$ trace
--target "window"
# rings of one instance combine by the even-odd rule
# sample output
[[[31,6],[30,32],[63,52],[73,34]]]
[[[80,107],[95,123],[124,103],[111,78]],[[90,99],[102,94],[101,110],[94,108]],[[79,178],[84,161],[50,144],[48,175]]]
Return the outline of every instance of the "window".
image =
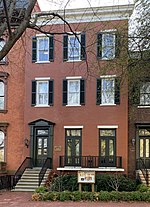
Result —
[[[44,106],[53,105],[53,80],[35,80],[33,81],[32,82],[32,106],[36,106],[34,105],[40,106]]]
[[[7,95],[7,79],[9,75],[8,73],[4,72],[0,72],[0,113],[4,113],[8,112],[6,110],[7,103],[6,105]]]
[[[72,166],[80,166],[81,164],[81,139],[82,135],[81,137],[82,132],[81,129],[66,129],[65,144],[65,165]]]
[[[118,37],[116,34],[112,33],[99,33],[97,36],[97,57],[102,59],[103,60],[109,60],[113,59],[118,56],[119,52],[119,48]]]
[[[1,37],[0,39],[0,51],[1,51],[5,44],[5,42]],[[5,64],[6,62],[6,57],[4,57],[0,62],[0,64]]]
[[[0,131],[0,162],[4,162],[5,161],[4,148],[5,150],[4,145],[5,145],[4,140],[4,132]]]
[[[45,62],[52,61],[50,62],[54,61],[54,37],[52,36],[36,36],[38,37],[33,37],[32,40],[32,62]]]
[[[120,104],[120,82],[118,78],[111,77],[109,78],[105,77],[107,78],[101,78],[97,79],[97,105],[103,104],[106,105]]]
[[[150,105],[150,82],[145,82],[145,84],[144,82],[140,88],[140,105]]]
[[[85,60],[85,33],[81,33],[83,34],[75,36],[73,35],[64,35],[63,40],[63,57],[64,61],[68,61],[68,60],[70,61]]]
[[[4,110],[4,82],[2,81],[0,81],[0,110]]]
[[[70,79],[72,80],[63,80],[63,105],[67,105],[74,106],[84,105],[85,103],[85,83],[84,79],[76,80]]]

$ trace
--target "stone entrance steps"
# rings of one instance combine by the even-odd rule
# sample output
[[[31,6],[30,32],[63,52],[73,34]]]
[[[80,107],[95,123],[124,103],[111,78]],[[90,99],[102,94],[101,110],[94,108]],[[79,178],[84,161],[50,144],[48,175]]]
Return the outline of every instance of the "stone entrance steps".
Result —
[[[28,192],[32,192],[36,190],[35,189],[38,187],[39,179],[39,175],[41,168],[34,168],[30,169],[26,169],[21,178],[18,182],[14,189],[12,191]],[[47,178],[49,174],[50,170],[51,169],[47,169],[47,170],[42,181],[41,186],[44,185]]]
[[[145,184],[146,186],[146,181],[143,174],[141,170],[137,170],[136,173],[136,174],[140,179],[141,183]],[[150,170],[148,170],[148,185],[150,188]]]

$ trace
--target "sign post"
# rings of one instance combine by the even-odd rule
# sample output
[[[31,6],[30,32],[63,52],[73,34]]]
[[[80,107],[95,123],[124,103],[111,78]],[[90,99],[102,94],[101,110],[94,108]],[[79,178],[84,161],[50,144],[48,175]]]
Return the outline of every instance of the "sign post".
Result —
[[[95,177],[95,171],[78,171],[78,179],[79,187],[79,191],[82,191],[82,184],[87,183],[92,185],[92,192],[94,192]]]

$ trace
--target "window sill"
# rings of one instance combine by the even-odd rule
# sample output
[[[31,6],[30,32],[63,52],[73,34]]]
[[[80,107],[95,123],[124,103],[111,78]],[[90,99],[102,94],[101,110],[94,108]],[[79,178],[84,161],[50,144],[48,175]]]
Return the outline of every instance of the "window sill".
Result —
[[[7,113],[8,111],[9,110],[4,110],[0,109],[0,113]]]
[[[38,64],[41,64],[52,63],[49,61],[38,61],[34,63]]]
[[[66,105],[66,107],[80,107],[82,105]]]
[[[50,105],[37,105],[33,106],[37,108],[37,107],[41,108],[45,107],[47,107],[45,108],[50,107]]]
[[[100,104],[100,106],[116,106],[116,104]]]
[[[80,59],[78,60],[68,60],[65,62],[81,62],[83,60]]]
[[[150,108],[150,105],[140,105],[142,106],[138,106],[137,108]]]

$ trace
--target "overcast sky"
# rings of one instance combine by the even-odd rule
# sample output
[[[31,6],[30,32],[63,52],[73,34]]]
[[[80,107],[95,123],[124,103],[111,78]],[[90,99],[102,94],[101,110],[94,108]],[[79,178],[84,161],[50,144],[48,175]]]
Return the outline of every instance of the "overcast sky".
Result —
[[[55,10],[67,8],[81,8],[92,7],[103,6],[120,5],[128,4],[133,3],[134,0],[38,0],[41,10],[44,11]]]

